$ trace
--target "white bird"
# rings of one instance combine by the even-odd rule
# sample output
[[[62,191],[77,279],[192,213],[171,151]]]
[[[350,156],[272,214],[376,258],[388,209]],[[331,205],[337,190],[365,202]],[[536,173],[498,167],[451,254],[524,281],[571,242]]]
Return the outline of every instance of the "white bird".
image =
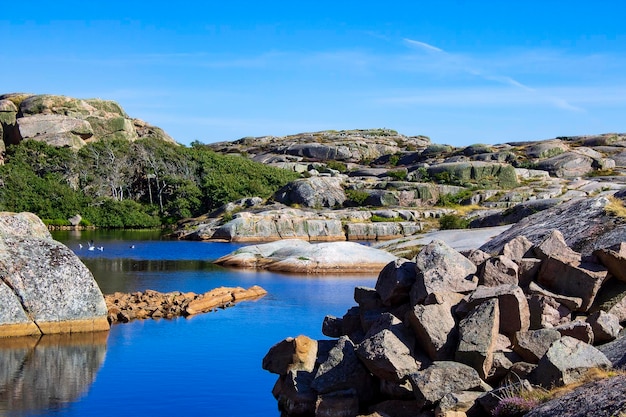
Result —
[[[135,245],[130,245],[130,248],[133,249],[135,248]]]
[[[95,245],[94,247],[93,241],[88,241],[88,250],[91,251],[95,250]]]
[[[79,249],[82,249],[83,247],[83,246],[80,242],[79,244]]]
[[[103,247],[101,246],[97,248],[99,251],[103,251]]]

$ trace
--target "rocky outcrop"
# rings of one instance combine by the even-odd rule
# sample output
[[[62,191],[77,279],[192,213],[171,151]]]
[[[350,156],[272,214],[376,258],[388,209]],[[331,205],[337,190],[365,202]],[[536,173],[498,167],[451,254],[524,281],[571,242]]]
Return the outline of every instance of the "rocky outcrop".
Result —
[[[203,294],[177,292],[163,293],[152,290],[147,290],[143,292],[127,293],[116,292],[105,296],[108,313],[108,319],[110,323],[128,322],[136,319],[159,318],[165,318],[169,319],[180,316],[188,316],[233,306],[236,302],[261,298],[267,293],[264,289],[258,286],[254,286],[247,289],[239,287],[222,287],[211,290]]]
[[[112,101],[97,99],[80,99],[56,95],[38,95],[17,93],[0,95],[0,123],[4,142],[8,144],[16,144],[24,140],[38,140],[57,147],[65,146],[78,149],[91,141],[106,139],[121,139],[131,141],[146,137],[152,137],[172,143],[176,142],[160,128],[152,126],[141,120],[130,118],[118,103]]]
[[[321,241],[368,240],[385,240],[412,235],[422,230],[422,220],[424,216],[435,217],[445,213],[446,209],[418,212],[414,210],[399,209],[381,210],[310,210],[290,208],[278,204],[268,208],[252,208],[246,211],[228,210],[224,208],[217,210],[215,216],[223,217],[182,224],[175,234],[179,239],[198,240],[211,240],[235,242],[269,242],[285,239],[301,239],[313,242]],[[230,220],[224,221],[225,212]]]
[[[216,260],[216,264],[230,267],[263,269],[279,272],[315,273],[360,273],[378,271],[396,257],[384,251],[352,242],[334,242],[311,244],[306,241],[295,239],[287,239],[277,242],[248,246],[237,250]]]
[[[545,239],[555,228],[561,231],[567,244],[584,255],[590,255],[596,249],[609,247],[626,241],[626,219],[609,213],[606,208],[610,201],[605,195],[593,198],[585,198],[572,200],[522,219],[505,232],[483,245],[480,249],[487,252],[498,253],[505,244],[517,236],[523,235],[534,243],[538,243]],[[626,191],[618,191],[613,196],[623,204],[626,203]]]
[[[301,366],[303,354],[295,355],[293,339],[284,340],[270,350],[264,361],[264,368],[280,375],[272,394],[277,398],[280,410],[290,416],[316,416],[328,415],[324,404],[332,399],[342,406],[340,415],[406,415],[430,415],[490,415],[500,401],[505,408],[503,393],[520,389],[533,390],[533,384],[548,388],[584,381],[588,372],[598,369],[608,370],[616,363],[623,363],[623,344],[609,343],[611,360],[596,345],[616,338],[621,327],[607,311],[590,312],[598,293],[596,285],[584,287],[579,279],[570,278],[571,286],[565,284],[569,275],[577,276],[584,268],[589,280],[601,286],[608,280],[594,275],[603,265],[593,264],[568,272],[558,271],[558,280],[545,267],[560,253],[566,254],[561,261],[570,266],[581,262],[581,255],[566,247],[558,232],[554,232],[543,241],[533,245],[530,240],[520,237],[509,243],[499,255],[472,256],[478,266],[439,240],[422,248],[413,261],[397,260],[386,265],[379,274],[375,288],[356,287],[354,297],[358,305],[349,309],[343,317],[327,316],[321,329],[327,337],[339,338],[336,342],[318,341],[317,357],[313,362],[311,349],[306,349],[306,367]],[[494,267],[506,257],[508,263],[521,267],[526,259],[535,259],[543,272],[525,283],[502,283],[497,280],[486,280],[479,285],[478,275],[488,263]],[[531,318],[547,314],[534,299],[540,299],[559,312],[559,324]],[[322,346],[331,343],[332,361]],[[265,366],[269,362],[283,364],[279,367]],[[507,268],[494,268],[508,276]],[[315,345],[309,338],[306,346]]]
[[[312,177],[294,181],[277,191],[274,196],[275,200],[281,203],[288,205],[298,204],[307,207],[324,207],[331,208],[337,206],[341,206],[346,200],[346,196],[341,185],[341,179],[336,177]]]
[[[0,213],[0,304],[7,308],[0,309],[0,337],[108,330],[107,311],[103,296],[92,274],[70,249],[52,239],[47,229],[40,219],[29,213]]]

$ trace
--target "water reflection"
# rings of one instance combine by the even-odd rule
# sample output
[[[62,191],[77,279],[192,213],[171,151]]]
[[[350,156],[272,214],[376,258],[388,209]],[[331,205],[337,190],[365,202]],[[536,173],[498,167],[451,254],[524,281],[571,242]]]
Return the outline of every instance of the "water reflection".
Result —
[[[88,391],[105,359],[108,332],[65,335],[47,335],[40,338],[12,338],[0,341],[0,414],[12,416],[30,415],[35,412],[63,408],[66,404],[76,401]]]

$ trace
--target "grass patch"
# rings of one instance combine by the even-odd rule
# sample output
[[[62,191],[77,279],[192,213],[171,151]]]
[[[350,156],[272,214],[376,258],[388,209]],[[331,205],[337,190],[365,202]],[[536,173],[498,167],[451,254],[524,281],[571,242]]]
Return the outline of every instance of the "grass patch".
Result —
[[[370,219],[371,222],[401,222],[405,220],[400,217],[394,217],[392,218],[384,217],[377,215],[373,214]]]
[[[621,173],[612,169],[606,169],[604,170],[594,170],[587,173],[587,177],[595,177],[614,176],[621,176]]]
[[[626,208],[623,201],[619,199],[614,196],[609,196],[608,199],[609,200],[604,209],[607,214],[624,219],[626,219]]]

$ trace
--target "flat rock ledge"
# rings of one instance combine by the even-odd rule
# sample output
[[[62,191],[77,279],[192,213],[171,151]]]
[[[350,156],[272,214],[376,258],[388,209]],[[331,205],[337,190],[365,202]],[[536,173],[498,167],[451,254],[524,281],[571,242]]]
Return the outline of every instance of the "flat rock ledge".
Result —
[[[136,319],[185,317],[201,313],[213,311],[219,308],[230,307],[243,300],[255,300],[265,296],[268,292],[259,286],[253,286],[247,289],[240,287],[220,287],[202,294],[191,292],[184,293],[179,291],[164,293],[152,290],[141,292],[126,293],[118,292],[104,296],[108,310],[108,320],[111,324],[116,323],[126,323]]]
[[[327,242],[314,244],[294,238],[265,244],[246,246],[216,260],[215,264],[231,267],[264,269],[276,272],[305,273],[377,273],[388,263],[393,261],[397,258],[388,252],[352,242]]]

